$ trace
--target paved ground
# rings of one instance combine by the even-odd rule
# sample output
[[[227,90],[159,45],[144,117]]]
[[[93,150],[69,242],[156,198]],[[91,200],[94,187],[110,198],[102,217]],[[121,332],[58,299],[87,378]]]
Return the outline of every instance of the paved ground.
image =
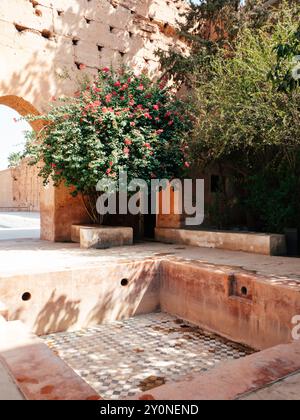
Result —
[[[229,266],[257,272],[270,277],[274,281],[287,281],[292,284],[292,280],[300,282],[300,258],[272,257],[245,253],[184,246],[168,245],[153,242],[143,243],[125,247],[106,250],[81,250],[78,244],[63,243],[54,243],[37,240],[20,240],[10,241],[0,241],[0,258],[1,264],[0,277],[31,273],[52,272],[77,268],[100,266],[104,263],[111,262],[139,260],[155,257],[173,257],[199,261],[217,265]]]
[[[24,238],[33,239],[39,239],[40,235],[40,213],[31,212],[33,213],[25,212],[0,212],[0,240],[11,240]]]
[[[208,371],[225,360],[235,360],[252,353],[250,349],[236,344],[166,314],[158,313],[154,314],[138,316],[125,321],[112,323],[75,332],[55,334],[45,337],[46,343],[105,399],[123,399],[151,389],[168,382],[174,382],[191,373],[199,373]]]
[[[242,400],[267,400],[271,401],[284,400],[284,401],[289,400],[300,400],[300,372],[297,373],[266,387],[247,396],[240,398]]]

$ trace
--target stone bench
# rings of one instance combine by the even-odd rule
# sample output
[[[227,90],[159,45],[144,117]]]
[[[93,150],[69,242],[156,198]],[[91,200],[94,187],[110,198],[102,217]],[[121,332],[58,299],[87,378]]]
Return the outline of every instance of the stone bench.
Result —
[[[92,248],[99,249],[105,249],[115,247],[125,246],[129,245],[133,245],[133,229],[129,227],[114,227],[106,226],[84,225],[73,225],[71,231],[71,236],[72,242],[80,243],[81,248],[88,249]]]
[[[272,234],[265,234],[245,232],[223,231],[194,230],[186,229],[161,228],[156,228],[155,234],[156,240],[166,243],[187,245],[207,248],[211,248],[235,251],[242,251],[250,253],[266,255],[286,255],[287,250],[286,245],[286,240],[284,235]]]

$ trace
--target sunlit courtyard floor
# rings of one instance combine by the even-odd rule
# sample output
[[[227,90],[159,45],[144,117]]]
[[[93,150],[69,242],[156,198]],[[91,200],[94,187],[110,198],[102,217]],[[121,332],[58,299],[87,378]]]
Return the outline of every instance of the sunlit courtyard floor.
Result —
[[[121,399],[133,396],[143,391],[147,391],[163,384],[176,381],[189,374],[206,372],[224,361],[238,359],[252,353],[250,349],[236,344],[196,327],[191,324],[163,313],[146,314],[124,321],[105,324],[76,332],[57,333],[44,338],[49,347],[57,354],[87,382],[105,399]]]
[[[40,235],[40,214],[35,212],[0,212],[0,242],[1,240],[28,239],[39,239]]]

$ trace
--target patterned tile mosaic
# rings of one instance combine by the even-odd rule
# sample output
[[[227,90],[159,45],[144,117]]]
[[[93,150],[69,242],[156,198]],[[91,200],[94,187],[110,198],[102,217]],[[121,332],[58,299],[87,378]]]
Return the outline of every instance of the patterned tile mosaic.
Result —
[[[105,324],[75,332],[58,333],[43,337],[48,346],[70,366],[105,399],[122,399],[153,388],[168,382],[178,381],[181,377],[191,373],[201,373],[213,368],[222,361],[237,359],[253,353],[253,350],[231,342],[216,335],[203,330],[187,322],[163,313],[153,313],[153,314],[138,316],[124,321]]]

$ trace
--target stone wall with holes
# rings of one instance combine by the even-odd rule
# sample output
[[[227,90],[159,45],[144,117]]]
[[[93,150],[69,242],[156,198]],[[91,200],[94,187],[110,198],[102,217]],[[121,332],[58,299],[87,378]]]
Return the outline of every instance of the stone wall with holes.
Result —
[[[39,211],[40,205],[40,192],[42,185],[41,179],[38,176],[38,170],[36,167],[28,166],[24,161],[19,167],[6,169],[7,170],[0,171],[0,211]]]
[[[125,64],[133,67],[138,71],[147,70],[152,76],[157,75],[159,64],[155,52],[159,48],[166,50],[175,44],[180,48],[186,48],[175,36],[175,27],[181,13],[187,6],[185,0],[0,0],[0,95],[15,95],[23,98],[31,103],[41,112],[49,107],[49,98],[63,94],[73,94],[77,81],[85,73],[93,75],[101,68],[105,66]]]
[[[175,28],[181,14],[187,6],[186,0],[0,0],[0,102],[12,107],[22,114],[35,112],[40,113],[47,111],[52,98],[62,95],[73,95],[78,88],[78,81],[86,75],[95,76],[99,69],[110,65],[117,67],[123,64],[133,67],[138,72],[145,70],[153,77],[159,75],[159,61],[154,52],[158,49],[168,50],[171,46],[183,50],[187,47],[177,38]],[[40,200],[42,239],[54,241],[70,241],[72,224],[88,222],[85,211],[80,200],[72,197],[64,187],[55,188],[51,185],[41,189]]]

